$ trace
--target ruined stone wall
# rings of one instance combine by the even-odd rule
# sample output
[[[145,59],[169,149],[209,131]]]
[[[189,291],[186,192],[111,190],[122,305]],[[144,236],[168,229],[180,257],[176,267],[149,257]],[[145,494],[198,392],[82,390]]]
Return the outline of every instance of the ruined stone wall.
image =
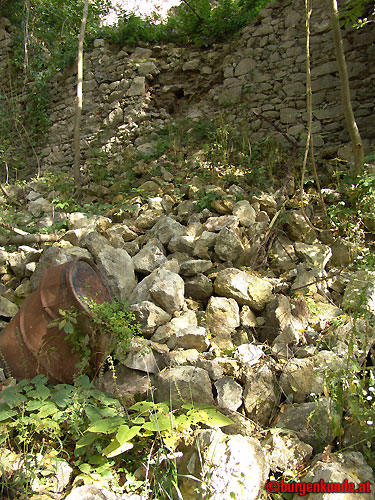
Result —
[[[93,49],[84,55],[84,103],[81,134],[83,154],[95,145],[111,149],[116,145],[147,150],[148,137],[172,119],[183,116],[196,117],[211,117],[216,112],[224,112],[229,120],[240,121],[251,131],[253,142],[273,133],[278,128],[288,133],[302,145],[306,137],[305,84],[306,73],[304,0],[277,0],[260,12],[255,22],[244,29],[236,40],[226,44],[216,44],[206,49],[190,47],[178,47],[171,44],[148,46],[144,44],[136,48],[114,47],[103,40],[95,40]],[[315,144],[320,150],[335,154],[339,146],[349,142],[340,101],[339,81],[325,0],[315,0],[311,24],[311,46]],[[375,89],[375,25],[371,23],[359,31],[352,28],[343,30],[344,44],[349,72],[354,112],[367,150],[375,147],[374,101]],[[50,111],[51,126],[48,143],[39,149],[42,167],[67,166],[73,163],[72,144],[76,75],[74,66],[56,77],[51,86],[52,101]],[[2,24],[0,28],[0,85],[6,86],[6,54],[9,38],[9,26]],[[269,121],[257,117],[252,113],[252,109]]]

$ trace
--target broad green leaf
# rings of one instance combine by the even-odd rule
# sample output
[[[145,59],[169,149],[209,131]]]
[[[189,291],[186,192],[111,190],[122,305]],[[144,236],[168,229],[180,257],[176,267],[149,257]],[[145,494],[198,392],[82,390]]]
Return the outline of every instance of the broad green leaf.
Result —
[[[38,374],[40,375],[35,376],[30,382],[35,384],[36,385],[44,385],[48,382],[48,378],[43,374]]]
[[[18,414],[18,412],[14,410],[10,409],[6,410],[0,411],[0,422],[4,421]]]
[[[72,387],[66,386],[69,388],[63,388],[54,393],[51,397],[51,400],[55,402],[60,408],[64,408],[68,407],[71,403],[72,391]]]
[[[129,410],[134,410],[140,412],[156,410],[158,405],[153,402],[147,401],[140,401],[129,407]]]
[[[133,448],[133,444],[126,442],[121,445],[120,444],[115,438],[103,451],[102,454],[108,457],[109,458],[111,458],[127,451]]]
[[[216,426],[220,427],[233,424],[233,421],[226,416],[219,412],[214,408],[208,408],[204,410],[206,413],[208,418],[207,419],[207,423],[210,425]]]
[[[100,419],[104,416],[98,408],[92,405],[88,405],[86,406],[85,407],[85,412],[90,422],[90,423],[94,423],[96,421]]]
[[[70,334],[74,332],[74,328],[71,322],[66,322],[65,326],[64,327],[64,331],[66,334]]]
[[[114,432],[118,427],[126,422],[126,419],[123,417],[109,417],[96,422],[86,430],[90,431],[88,432],[99,433],[108,434]]]
[[[85,463],[81,464],[77,467],[81,470],[81,472],[88,474],[91,472],[92,468],[89,464]]]
[[[74,381],[74,385],[75,387],[84,388],[86,389],[90,387],[91,383],[89,377],[86,375],[81,375]]]
[[[33,411],[38,410],[44,405],[44,401],[36,400],[31,400],[26,404],[25,409],[28,411]]]
[[[29,399],[31,397],[37,399],[43,400],[47,399],[51,392],[49,388],[44,385],[37,385],[35,390],[29,391],[28,394]]]
[[[58,410],[58,409],[55,403],[51,401],[48,401],[41,407],[37,415],[40,418],[44,418],[50,415],[51,415],[55,414]]]
[[[90,465],[103,466],[107,465],[107,467],[109,462],[108,462],[107,458],[104,457],[100,455],[94,455],[90,457],[89,460]],[[97,472],[99,472],[98,467],[96,467]]]
[[[155,414],[151,414],[150,417],[150,422],[144,423],[143,428],[148,430],[151,431],[158,432],[166,430],[171,430],[172,425],[171,420],[169,414],[159,413]]]
[[[9,387],[2,391],[1,396],[2,401],[6,403],[10,408],[14,408],[15,407],[20,406],[27,401],[27,398],[19,393],[14,391],[12,387]]]
[[[145,418],[140,416],[137,416],[133,417],[135,418],[131,417],[131,423],[138,425],[140,425],[144,423],[145,422]]]
[[[76,443],[76,449],[79,449],[90,445],[97,439],[97,435],[93,433],[89,433],[89,432],[83,435]]]
[[[140,426],[134,426],[129,428],[129,426],[125,424],[120,426],[118,431],[116,435],[116,439],[119,443],[121,445],[125,442],[130,440],[138,434],[142,427]]]

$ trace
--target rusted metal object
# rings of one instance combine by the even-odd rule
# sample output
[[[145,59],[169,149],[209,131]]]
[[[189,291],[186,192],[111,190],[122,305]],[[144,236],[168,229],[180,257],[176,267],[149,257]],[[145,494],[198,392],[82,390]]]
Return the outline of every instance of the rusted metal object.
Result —
[[[16,315],[0,335],[0,353],[5,360],[11,375],[17,379],[31,378],[40,373],[46,374],[51,383],[61,382],[66,383],[72,383],[74,375],[77,374],[77,364],[80,360],[66,336],[65,332],[56,326],[50,326],[52,321],[60,317],[59,310],[67,310],[73,307],[82,313],[78,315],[78,325],[83,332],[90,330],[92,340],[90,345],[92,353],[90,364],[92,369],[98,369],[103,359],[107,342],[104,333],[97,333],[93,328],[89,319],[90,311],[85,299],[91,299],[100,304],[106,301],[111,302],[111,298],[108,290],[95,265],[89,260],[85,258],[78,258],[67,263],[47,269],[39,286],[25,301]]]

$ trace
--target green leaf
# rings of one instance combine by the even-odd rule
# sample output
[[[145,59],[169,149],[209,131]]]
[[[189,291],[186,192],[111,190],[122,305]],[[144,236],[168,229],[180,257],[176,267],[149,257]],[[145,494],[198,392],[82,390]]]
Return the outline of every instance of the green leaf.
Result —
[[[76,450],[86,447],[90,445],[97,439],[97,435],[96,434],[87,432],[86,434],[79,439],[76,443]]]
[[[48,401],[42,406],[37,415],[40,418],[44,418],[51,415],[55,414],[58,410],[58,409],[55,403],[51,401]]]
[[[44,385],[48,382],[48,378],[43,374],[38,374],[40,375],[35,376],[30,382],[35,384],[36,385]]]
[[[207,423],[210,425],[216,426],[220,427],[233,424],[233,421],[221,413],[219,412],[214,408],[208,408],[204,410],[207,414]]]
[[[120,426],[118,431],[116,435],[116,439],[121,446],[124,442],[129,441],[138,434],[142,427],[140,426],[133,426],[129,428],[129,426],[125,424]]]
[[[70,334],[74,332],[74,328],[72,324],[72,323],[67,321],[64,327],[64,331],[66,334]]]
[[[28,395],[29,398],[33,398],[41,400],[44,400],[48,398],[51,392],[49,388],[44,385],[37,385],[35,390],[33,390],[29,391],[27,395]]]
[[[120,444],[117,440],[118,439],[115,439],[111,441],[111,443],[103,450],[102,454],[108,457],[109,458],[111,458],[127,451],[133,448],[133,444],[126,442],[121,445]]]
[[[87,429],[87,431],[95,433],[99,433],[108,434],[114,432],[118,427],[126,422],[126,419],[123,417],[109,417],[96,422]]]
[[[153,403],[155,402],[143,401],[141,401],[136,403],[129,408],[129,410],[133,410],[137,411],[141,413],[147,411],[155,411],[157,408],[157,404]]]
[[[1,394],[1,398],[10,408],[14,408],[15,407],[20,406],[27,401],[27,398],[24,396],[15,391],[13,387],[7,387],[9,388],[4,389]]]
[[[100,410],[96,407],[92,405],[89,405],[85,406],[85,412],[90,422],[90,423],[94,423],[96,421],[100,419],[104,416]]]
[[[169,414],[159,413],[155,414],[151,414],[150,417],[150,422],[144,424],[142,428],[155,432],[160,432],[166,430],[171,430],[172,425],[171,420]]]
[[[89,464],[85,463],[81,464],[77,467],[81,470],[81,472],[88,474],[91,472],[92,468]]]
[[[14,410],[8,409],[10,410],[6,410],[0,411],[0,422],[7,420],[12,417],[18,414],[18,412]]]
[[[44,403],[43,401],[37,400],[34,400],[30,401],[26,404],[25,409],[32,412],[32,411],[39,410]]]
[[[67,408],[71,403],[72,392],[73,388],[70,386],[66,387],[68,388],[63,388],[54,393],[51,397],[51,400],[55,402],[60,408]]]
[[[74,386],[76,387],[88,389],[91,385],[91,383],[89,377],[86,375],[80,375],[74,382]]]

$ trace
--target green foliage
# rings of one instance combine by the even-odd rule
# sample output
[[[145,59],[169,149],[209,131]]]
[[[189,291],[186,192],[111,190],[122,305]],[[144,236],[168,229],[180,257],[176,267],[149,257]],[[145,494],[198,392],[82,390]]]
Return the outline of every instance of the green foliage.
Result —
[[[364,245],[365,239],[365,232],[368,230],[373,231],[375,228],[373,221],[373,208],[375,201],[375,174],[370,172],[365,172],[357,176],[353,176],[350,172],[340,175],[337,171],[338,183],[337,190],[341,197],[328,206],[328,214],[338,233],[343,235],[355,243],[359,246]]]
[[[115,28],[111,27],[103,27],[99,34],[119,44],[135,45],[141,40],[147,42],[165,41],[183,43],[193,43],[199,46],[209,45],[218,41],[223,41],[251,22],[261,8],[265,6],[269,0],[220,0],[214,3],[207,0],[189,0],[190,7],[183,1],[179,6],[174,8],[167,20],[163,20],[156,14],[143,19],[132,13],[124,12]]]
[[[114,352],[118,360],[123,359],[128,351],[132,339],[136,337],[140,337],[142,333],[139,324],[136,319],[135,315],[128,310],[128,303],[125,301],[114,300],[110,303],[106,302],[99,304],[92,299],[85,298],[85,301],[89,308],[90,312],[90,318],[94,324],[97,331],[107,334],[110,338],[109,353]]]
[[[65,333],[66,337],[72,346],[75,352],[79,355],[80,361],[77,368],[81,373],[88,367],[92,354],[92,347],[95,343],[96,339],[103,336],[108,339],[107,356],[114,351],[116,359],[123,360],[126,356],[133,338],[141,336],[141,330],[134,314],[128,311],[128,303],[124,301],[115,300],[111,302],[96,303],[93,299],[85,297],[83,301],[88,307],[90,313],[87,315],[90,321],[89,328],[86,323],[84,330],[78,316],[86,314],[74,308],[63,310],[59,309],[59,317],[52,321],[48,327],[56,326]]]
[[[84,481],[88,483],[100,480],[108,483],[118,491],[129,492],[145,486],[159,492],[154,498],[173,498],[162,494],[166,484],[165,471],[158,474],[164,477],[160,484],[146,485],[134,480],[134,472],[142,462],[149,462],[157,475],[161,458],[169,450],[174,449],[182,437],[192,433],[203,424],[218,427],[233,423],[214,408],[208,406],[188,404],[182,406],[178,414],[172,411],[167,403],[156,403],[144,401],[133,404],[125,411],[117,399],[95,388],[85,375],[78,377],[73,385],[61,384],[54,386],[47,385],[47,378],[41,374],[31,380],[22,380],[18,384],[5,388],[0,395],[0,414],[1,446],[23,454],[43,452],[45,454],[55,450],[55,455],[68,461]],[[7,488],[19,494],[25,490],[25,484],[17,484],[17,474],[8,479]],[[177,489],[177,477],[176,468],[171,466],[171,472],[175,478],[169,482]],[[28,477],[28,488],[35,477],[35,468]],[[119,482],[120,476],[128,478],[120,491]],[[4,457],[0,461],[4,468]]]
[[[370,15],[375,16],[375,6],[372,1],[364,0],[346,0],[346,2],[340,9],[340,17],[344,25],[346,26],[350,24],[358,29],[362,27],[370,22],[374,22],[374,19],[370,19]]]

